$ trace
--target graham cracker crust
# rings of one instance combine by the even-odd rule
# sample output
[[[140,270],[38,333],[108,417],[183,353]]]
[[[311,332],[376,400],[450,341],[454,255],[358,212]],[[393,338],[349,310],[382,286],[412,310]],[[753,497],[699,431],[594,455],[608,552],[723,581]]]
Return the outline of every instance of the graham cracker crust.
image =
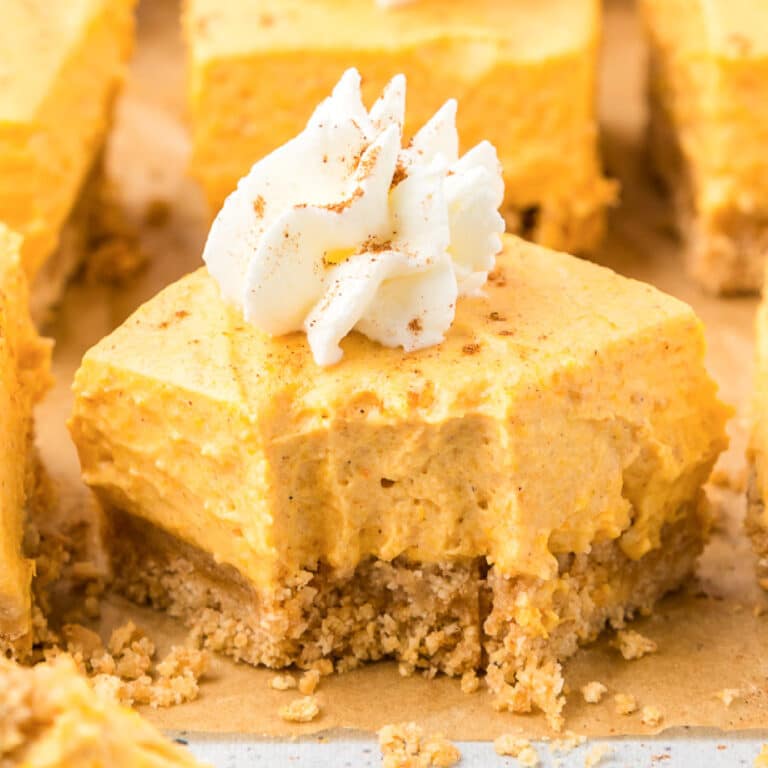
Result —
[[[691,276],[706,290],[715,294],[728,295],[759,292],[763,286],[764,269],[768,252],[768,217],[757,213],[750,214],[740,210],[735,202],[712,215],[701,216],[695,208],[691,174],[684,157],[677,132],[659,94],[653,85],[660,67],[658,60],[660,54],[652,49],[650,55],[650,70],[648,144],[654,171],[668,192],[672,203],[675,224],[684,246],[687,268]]]
[[[421,671],[430,677],[439,672],[454,676],[484,670],[499,709],[520,712],[543,709],[556,729],[562,725],[561,713],[564,703],[561,661],[573,654],[580,645],[594,640],[606,624],[617,628],[638,612],[648,612],[663,594],[679,586],[692,570],[706,538],[708,518],[703,497],[681,510],[677,519],[663,527],[660,546],[636,562],[625,556],[616,540],[597,543],[589,554],[559,556],[560,574],[552,580],[503,576],[480,559],[441,564],[416,564],[400,558],[387,562],[371,558],[360,564],[353,573],[340,574],[323,565],[301,572],[277,589],[260,590],[245,581],[233,567],[215,563],[212,557],[137,517],[115,510],[108,510],[115,590],[136,602],[152,606],[184,621],[202,646],[250,663],[279,668],[294,665],[307,669],[323,664],[342,672],[365,662],[391,657],[399,661],[403,675]]]
[[[756,567],[758,582],[762,588],[768,590],[768,528],[765,524],[765,504],[759,493],[757,486],[757,477],[753,467],[750,472],[747,489],[747,505],[744,526],[747,534],[751,540],[753,549],[758,558]]]
[[[432,675],[439,671],[455,676],[478,667],[481,659],[480,622],[480,563],[476,559],[442,565],[416,565],[399,558],[390,563],[370,558],[349,574],[335,573],[324,565],[295,574],[278,589],[261,590],[246,582],[233,567],[215,563],[211,556],[175,538],[151,524],[130,515],[113,510],[108,513],[111,530],[108,535],[113,558],[114,589],[136,602],[150,605],[185,621],[203,646],[255,665],[280,668],[292,665],[307,669],[328,658],[338,670],[349,670],[364,662],[390,657],[398,659],[405,674],[420,669]]]

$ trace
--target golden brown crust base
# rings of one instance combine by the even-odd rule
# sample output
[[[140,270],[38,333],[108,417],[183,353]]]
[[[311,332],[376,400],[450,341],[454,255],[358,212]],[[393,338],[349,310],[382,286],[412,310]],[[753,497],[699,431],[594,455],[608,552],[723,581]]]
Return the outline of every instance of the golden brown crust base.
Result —
[[[718,294],[758,293],[762,286],[768,246],[768,219],[757,215],[748,215],[734,205],[723,209],[715,215],[701,216],[695,209],[692,182],[680,145],[678,135],[656,89],[652,86],[649,91],[650,118],[648,132],[648,143],[654,170],[669,192],[673,206],[676,226],[684,243],[688,271],[694,279],[708,291]],[[659,54],[651,49],[650,60],[650,76],[652,84],[659,65],[655,60]]]
[[[340,671],[383,657],[397,657],[404,672],[422,669],[433,675],[437,670],[454,676],[479,666],[481,655],[479,631],[479,562],[469,560],[443,566],[367,560],[351,574],[335,574],[325,567],[300,572],[278,590],[257,590],[229,566],[216,564],[210,556],[180,541],[148,523],[114,510],[109,515],[112,529],[110,534],[116,589],[136,602],[150,604],[183,620],[206,647],[250,663],[279,668],[294,664],[307,669],[322,659],[330,659]]]
[[[692,570],[703,545],[707,527],[702,501],[681,511],[680,519],[663,528],[661,547],[635,562],[623,554],[616,540],[596,544],[590,554],[560,556],[560,576],[546,581],[529,578],[504,578],[479,560],[439,565],[418,565],[399,558],[390,563],[373,559],[360,564],[353,574],[336,574],[321,565],[316,571],[304,571],[277,591],[258,591],[229,566],[216,564],[210,556],[123,512],[109,512],[116,589],[136,602],[149,604],[183,620],[206,647],[257,665],[314,667],[325,658],[344,671],[366,661],[389,657],[399,660],[403,674],[418,671],[459,675],[486,667],[488,684],[497,696],[497,707],[522,713],[537,708],[545,711],[556,728],[561,724],[563,678],[559,662],[596,637],[606,624],[620,626],[637,612],[648,611],[664,593],[677,587]]]
[[[745,520],[745,529],[752,542],[753,549],[757,556],[757,574],[758,582],[762,588],[768,590],[768,529],[765,524],[765,504],[758,491],[756,475],[754,469],[750,473],[747,491],[747,506]]]

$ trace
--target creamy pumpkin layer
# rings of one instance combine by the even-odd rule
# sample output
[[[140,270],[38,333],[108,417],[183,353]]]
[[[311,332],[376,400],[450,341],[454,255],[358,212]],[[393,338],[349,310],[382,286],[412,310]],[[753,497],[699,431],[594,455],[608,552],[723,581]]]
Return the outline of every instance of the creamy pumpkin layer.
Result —
[[[38,337],[33,328],[29,314],[26,280],[20,262],[21,239],[0,223],[0,654],[10,651],[23,655],[32,643],[32,581],[35,571],[34,563],[23,550],[24,536],[28,515],[36,500],[39,469],[33,446],[33,407],[50,384],[50,345]]]
[[[461,301],[450,336],[440,346],[407,355],[353,335],[344,342],[345,362],[327,370],[314,366],[302,335],[273,339],[247,325],[218,297],[218,289],[205,271],[198,271],[164,291],[86,355],[75,382],[77,401],[72,426],[87,482],[112,502],[207,550],[257,584],[267,586],[319,561],[349,571],[368,555],[390,560],[400,555],[426,563],[482,555],[507,575],[552,576],[558,553],[587,551],[595,540],[621,538],[622,549],[636,559],[658,544],[659,531],[678,506],[695,494],[722,442],[724,411],[702,366],[704,344],[700,324],[689,307],[648,287],[563,255],[529,247],[510,237],[486,297]]]
[[[657,169],[667,181],[676,201],[678,222],[688,251],[691,274],[706,287],[717,292],[756,291],[762,286],[765,258],[768,247],[768,160],[763,152],[768,135],[768,113],[763,86],[768,74],[768,7],[746,0],[643,0],[642,7],[651,49],[650,91],[652,112],[651,136]]]
[[[602,235],[605,206],[614,198],[615,188],[602,178],[598,156],[595,87],[600,28],[600,4],[595,0],[545,0],[535,3],[524,0],[460,0],[449,3],[425,0],[397,8],[382,8],[373,0],[193,0],[186,4],[185,23],[190,65],[189,85],[193,135],[192,170],[203,186],[214,213],[254,162],[302,131],[314,107],[328,94],[346,68],[357,67],[364,77],[364,92],[370,103],[392,76],[401,72],[407,75],[409,94],[406,134],[414,133],[449,97],[461,101],[458,126],[464,151],[486,138],[497,148],[504,170],[508,227],[546,245],[573,251],[590,250]]]
[[[22,263],[33,288],[47,277],[41,271],[57,247],[60,231],[69,215],[88,176],[99,157],[111,120],[111,107],[122,80],[133,37],[133,0],[75,0],[65,3],[51,3],[40,0],[10,0],[3,5],[3,21],[0,32],[0,218],[24,236]],[[47,265],[51,280],[61,274],[55,265]]]
[[[102,768],[164,768],[201,766],[186,750],[164,738],[158,731],[135,712],[119,704],[104,693],[97,693],[78,672],[74,661],[70,656],[60,655],[51,661],[26,669],[0,657],[0,765],[8,768],[21,767],[69,768],[73,766],[98,766]]]

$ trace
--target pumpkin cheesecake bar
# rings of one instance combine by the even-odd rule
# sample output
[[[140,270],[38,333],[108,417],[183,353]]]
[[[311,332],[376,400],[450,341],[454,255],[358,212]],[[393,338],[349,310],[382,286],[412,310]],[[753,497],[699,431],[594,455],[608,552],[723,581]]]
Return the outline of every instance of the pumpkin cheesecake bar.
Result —
[[[0,27],[0,219],[24,236],[21,260],[30,283],[35,317],[43,317],[45,309],[57,300],[66,279],[83,256],[82,248],[73,246],[57,252],[63,229],[74,213],[80,220],[73,225],[80,228],[88,217],[88,200],[77,201],[84,195],[97,196],[100,182],[100,158],[111,120],[113,102],[119,89],[132,43],[134,0],[75,0],[65,3],[51,3],[44,0],[7,0],[3,5],[3,23]],[[63,239],[73,244],[77,236],[72,232]],[[115,265],[117,272],[126,265]]]
[[[50,384],[50,344],[37,336],[29,316],[26,280],[20,264],[21,239],[0,223],[0,656],[11,654],[23,657],[29,653],[37,632],[44,627],[44,621],[33,599],[34,562],[26,549],[33,545],[36,537],[32,517],[43,512],[46,499],[46,486],[33,443],[33,408]]]
[[[213,214],[253,163],[301,131],[314,108],[348,67],[358,67],[364,78],[364,95],[371,100],[398,71],[407,74],[411,96],[405,133],[410,134],[449,97],[463,103],[457,126],[465,149],[485,138],[496,146],[503,166],[506,186],[504,213],[510,230],[550,247],[581,253],[592,250],[603,235],[605,207],[615,198],[615,186],[603,178],[598,154],[595,98],[601,19],[600,0],[421,0],[388,8],[373,0],[189,0],[185,6],[185,31],[189,55],[189,83],[192,126],[192,172],[202,184]]]
[[[108,768],[203,768],[185,749],[165,739],[158,731],[135,712],[117,703],[106,694],[95,691],[78,671],[72,657],[60,654],[51,661],[28,668],[0,658],[0,768],[70,768],[74,766]]]
[[[692,569],[708,528],[701,487],[725,441],[725,412],[703,367],[702,327],[687,305],[603,268],[508,237],[485,296],[463,300],[444,344],[412,354],[382,347],[355,333],[344,340],[344,362],[331,369],[317,368],[301,335],[273,339],[249,325],[222,298],[205,268],[167,288],[86,355],[75,382],[76,402],[71,426],[86,479],[110,513],[117,585],[125,594],[183,618],[210,647],[255,664],[308,666],[327,657],[343,667],[392,655],[407,667],[459,674],[481,668],[488,653],[488,680],[507,707],[556,709],[562,683],[557,663],[611,622],[617,625],[679,584]]]
[[[706,288],[717,293],[757,292],[762,285],[768,242],[768,161],[764,149],[768,133],[768,109],[764,95],[764,84],[768,75],[768,5],[750,0],[644,0],[641,4],[650,46],[651,147],[656,168],[672,192],[678,226],[686,247],[690,274]]]
[[[253,166],[216,216],[203,255],[206,266],[165,289],[86,355],[76,376],[72,431],[86,480],[100,498],[110,520],[116,588],[185,620],[205,645],[254,664],[346,669],[365,661],[394,656],[403,670],[473,676],[482,669],[500,707],[522,712],[539,706],[559,726],[563,683],[559,662],[609,622],[617,625],[679,583],[691,570],[706,534],[707,518],[701,487],[723,446],[726,413],[703,366],[703,330],[690,307],[651,288],[575,258],[505,234],[498,210],[504,195],[501,166],[491,143],[483,142],[459,157],[455,102],[448,102],[402,147],[406,79],[394,77],[369,112],[362,103],[359,73],[351,69],[316,110],[302,133]]]

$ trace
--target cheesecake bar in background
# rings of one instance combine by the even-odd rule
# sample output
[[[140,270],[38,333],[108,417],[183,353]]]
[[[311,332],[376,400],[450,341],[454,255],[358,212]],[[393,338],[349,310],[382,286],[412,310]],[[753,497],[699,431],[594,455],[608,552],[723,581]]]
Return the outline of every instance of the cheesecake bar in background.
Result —
[[[33,518],[46,510],[47,490],[33,440],[33,408],[51,383],[49,370],[51,345],[37,336],[29,315],[26,279],[20,264],[21,238],[0,224],[0,657],[9,654],[22,658],[28,656],[37,634],[45,628],[45,623],[33,596],[33,583],[36,567],[29,549],[35,547],[37,537]]]
[[[768,244],[768,103],[765,84],[768,80],[768,4],[751,0],[641,0],[641,7],[650,47],[650,144],[656,169],[669,188],[691,275],[707,290],[718,293],[758,292],[762,284]]]
[[[34,318],[43,319],[48,308],[59,298],[65,281],[84,258],[82,227],[86,227],[101,193],[101,158],[112,118],[112,109],[121,85],[133,39],[133,0],[70,0],[64,3],[35,0],[4,0],[0,28],[0,219],[23,236],[22,261],[30,286]],[[65,246],[57,250],[68,224],[73,225],[63,238]],[[124,263],[114,266],[117,273],[127,269]]]
[[[364,80],[364,93],[370,101],[397,72],[407,75],[411,97],[405,135],[409,135],[449,98],[457,98],[462,106],[457,125],[464,150],[487,138],[496,146],[503,166],[506,191],[504,210],[509,230],[551,247],[584,254],[594,248],[603,234],[606,206],[615,199],[615,185],[603,178],[599,156],[595,96],[601,21],[600,0],[422,0],[387,8],[374,0],[187,0],[185,15],[193,144],[191,170],[206,192],[212,216],[252,164],[301,131],[313,110],[349,66],[359,68]]]
[[[768,512],[765,505],[768,500],[768,303],[764,296],[758,311],[756,321],[756,369],[752,402],[752,429],[748,455],[748,462],[751,468],[748,485],[748,499],[745,526],[758,559],[757,564],[758,578],[762,587],[768,591]]]
[[[184,748],[166,739],[137,713],[117,703],[106,692],[96,692],[79,672],[73,659],[67,655],[59,655],[52,660],[29,668],[20,666],[0,657],[0,765],[4,768],[168,768],[203,768]]]

